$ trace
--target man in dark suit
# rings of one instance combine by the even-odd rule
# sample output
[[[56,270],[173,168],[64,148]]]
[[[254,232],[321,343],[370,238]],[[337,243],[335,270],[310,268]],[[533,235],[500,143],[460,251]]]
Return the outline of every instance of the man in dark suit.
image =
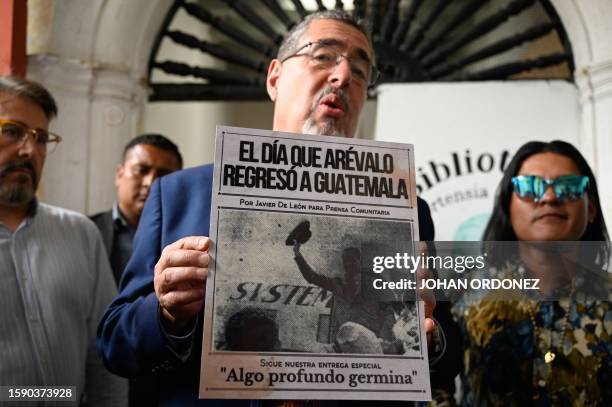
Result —
[[[97,214],[90,217],[101,232],[107,253],[112,267],[115,280],[118,286],[123,270],[132,254],[133,238],[152,184],[155,179],[181,169],[183,161],[177,146],[170,140],[162,135],[156,134],[142,134],[132,139],[124,148],[122,162],[116,167],[115,182],[117,190],[117,200],[113,205],[112,209]]]
[[[98,348],[111,371],[128,376],[140,374],[147,371],[156,372],[164,377],[161,391],[162,405],[251,406],[258,402],[243,400],[198,400],[199,372],[204,295],[209,259],[209,228],[213,169],[210,165],[182,171],[164,178],[154,184],[136,235],[134,254],[127,266],[118,298],[110,305],[99,326]],[[338,11],[326,11],[310,15],[287,35],[268,71],[267,88],[269,96],[275,104],[273,131],[353,137],[355,133],[359,116],[366,99],[368,86],[375,80],[373,49],[365,31],[351,16]],[[426,204],[419,199],[419,226],[422,239],[433,239],[433,224]],[[431,318],[433,306],[431,302],[426,308],[426,328],[431,331],[435,327]],[[460,367],[452,367],[454,374],[458,373]]]
[[[158,134],[143,134],[134,138],[124,147],[122,163],[117,166],[115,177],[115,183],[117,190],[117,199],[111,210],[99,213],[91,217],[101,233],[106,251],[109,258],[115,282],[118,286],[123,271],[132,253],[134,235],[137,227],[147,198],[154,180],[182,168],[182,157],[176,145],[170,139]],[[130,406],[153,406],[158,404],[157,386],[153,376],[149,375],[130,380],[129,393]]]

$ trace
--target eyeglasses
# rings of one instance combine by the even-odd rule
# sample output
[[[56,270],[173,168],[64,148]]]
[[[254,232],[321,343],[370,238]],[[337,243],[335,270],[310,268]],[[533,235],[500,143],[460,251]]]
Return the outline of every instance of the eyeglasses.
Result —
[[[343,57],[347,60],[351,69],[351,72],[360,83],[365,86],[374,86],[380,76],[380,72],[377,67],[370,63],[367,59],[360,57],[350,57],[342,53],[339,47],[319,41],[315,42],[309,42],[299,48],[292,54],[282,59],[282,63],[293,57],[305,56],[309,57],[309,61],[314,68],[325,70],[332,69],[340,63]],[[309,52],[300,54],[305,48],[310,48]]]
[[[0,141],[4,144],[17,144],[21,143],[20,146],[24,145],[29,135],[31,135],[38,148],[42,149],[45,153],[49,153],[53,152],[58,143],[61,141],[61,137],[57,134],[51,133],[41,129],[32,129],[28,127],[23,123],[17,121],[0,119]]]
[[[514,191],[521,199],[534,202],[540,201],[546,193],[548,186],[552,187],[557,200],[562,201],[569,201],[579,199],[584,194],[588,187],[589,183],[589,176],[569,175],[561,176],[554,179],[545,179],[539,176],[531,175],[514,176],[512,180]]]

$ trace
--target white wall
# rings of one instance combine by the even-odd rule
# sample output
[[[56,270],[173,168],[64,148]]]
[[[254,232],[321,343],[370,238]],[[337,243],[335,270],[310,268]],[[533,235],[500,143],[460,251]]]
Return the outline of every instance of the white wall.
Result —
[[[234,102],[230,103],[214,102],[156,102],[147,104],[145,110],[143,131],[148,132],[157,132],[167,136],[177,143],[184,159],[185,168],[212,162],[214,157],[214,141],[216,125],[227,125],[231,126],[270,129],[272,124],[273,103],[269,102]]]

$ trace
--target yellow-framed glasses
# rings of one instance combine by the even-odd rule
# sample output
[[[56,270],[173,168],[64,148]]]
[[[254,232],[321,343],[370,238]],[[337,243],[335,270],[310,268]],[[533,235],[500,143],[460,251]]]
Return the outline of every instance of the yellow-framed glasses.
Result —
[[[17,144],[21,143],[20,146],[24,144],[29,136],[33,136],[32,137],[38,147],[46,153],[51,153],[62,139],[59,135],[40,129],[34,129],[30,128],[22,122],[11,120],[0,119],[0,144]]]

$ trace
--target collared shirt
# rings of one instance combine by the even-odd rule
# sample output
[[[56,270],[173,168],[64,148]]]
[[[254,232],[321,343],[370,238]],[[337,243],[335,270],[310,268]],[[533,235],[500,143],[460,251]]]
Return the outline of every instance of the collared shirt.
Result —
[[[41,385],[76,386],[77,401],[86,401],[92,405],[124,405],[127,399],[127,389],[125,381],[106,370],[96,352],[95,343],[97,323],[116,292],[101,238],[94,224],[78,213],[40,203],[33,202],[34,209],[14,232],[0,223],[0,322],[0,383],[5,386],[14,385],[24,386]]]
[[[121,275],[131,256],[133,249],[133,242],[135,231],[135,229],[131,227],[119,209],[118,204],[115,202],[112,209],[113,233],[113,237],[112,248],[110,254],[110,260],[115,280],[118,286],[121,276]]]

